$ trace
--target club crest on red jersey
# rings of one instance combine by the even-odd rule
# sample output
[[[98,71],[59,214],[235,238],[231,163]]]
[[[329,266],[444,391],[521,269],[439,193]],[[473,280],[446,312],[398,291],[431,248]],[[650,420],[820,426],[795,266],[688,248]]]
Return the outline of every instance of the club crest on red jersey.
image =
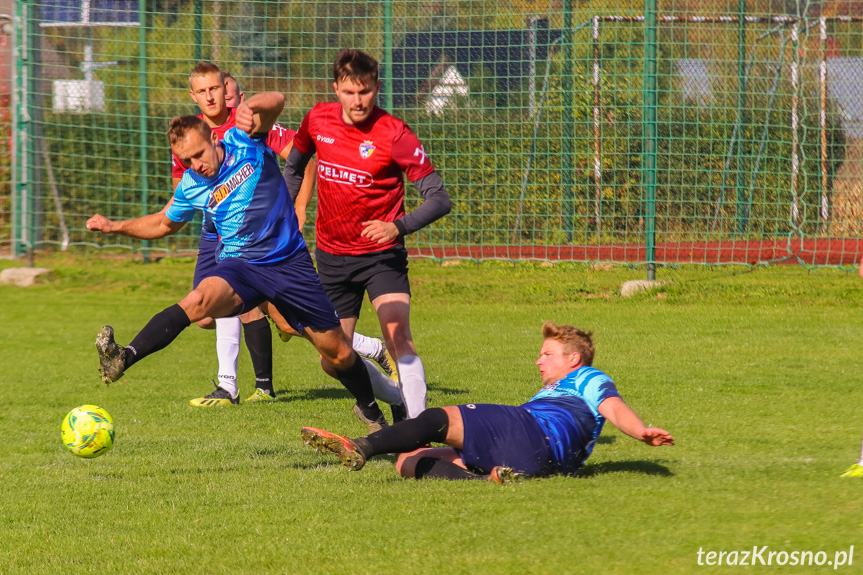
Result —
[[[374,152],[376,148],[373,142],[367,140],[360,144],[359,149],[360,156],[364,159],[368,159]]]

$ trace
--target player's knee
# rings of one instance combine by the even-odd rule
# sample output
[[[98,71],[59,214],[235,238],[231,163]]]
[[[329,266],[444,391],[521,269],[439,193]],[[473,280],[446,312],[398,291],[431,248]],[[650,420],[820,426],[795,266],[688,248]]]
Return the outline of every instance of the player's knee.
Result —
[[[349,355],[345,356],[339,355],[336,359],[331,362],[333,366],[336,370],[342,371],[347,370],[353,367],[357,361],[361,361],[358,355],[354,358]]]
[[[251,310],[240,315],[241,323],[249,323],[263,318],[264,314],[260,307],[256,307]]]
[[[412,335],[409,326],[403,325],[390,326],[383,335],[388,349],[397,357],[401,357],[405,355],[416,355],[416,350],[412,339]]]
[[[325,357],[324,359],[329,361],[330,364],[337,370],[341,371],[349,369],[354,366],[356,361],[361,361],[360,357],[354,353],[352,347],[344,345],[336,349],[331,351],[330,357]]]
[[[205,312],[205,300],[204,295],[199,289],[195,289],[179,302],[180,307],[184,310],[191,321],[195,322],[207,320],[207,315]]]
[[[411,456],[409,453],[403,453],[398,456],[395,467],[397,472],[404,478],[414,478],[415,476],[416,458]]]

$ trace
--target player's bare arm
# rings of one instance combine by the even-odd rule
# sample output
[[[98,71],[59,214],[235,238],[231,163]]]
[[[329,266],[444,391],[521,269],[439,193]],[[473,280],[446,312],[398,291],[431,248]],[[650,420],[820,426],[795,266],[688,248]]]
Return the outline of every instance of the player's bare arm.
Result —
[[[659,428],[647,427],[633,410],[629,408],[623,400],[617,397],[611,397],[603,401],[598,408],[599,413],[624,433],[651,446],[674,445],[674,438],[666,431]]]
[[[268,133],[275,123],[284,106],[285,99],[283,94],[276,92],[266,92],[253,96],[245,101],[237,108],[236,117],[236,127],[251,135],[257,133]]]
[[[306,165],[302,183],[299,187],[299,192],[296,197],[294,204],[300,230],[304,227],[307,217],[307,209],[314,191],[316,163],[312,159]],[[293,139],[279,154],[282,159],[287,161],[293,146]]]
[[[310,160],[306,165],[304,178],[295,202],[295,209],[300,230],[304,227],[307,217],[308,206],[314,193],[316,166],[315,160]]]
[[[282,160],[287,160],[288,156],[290,152],[293,147],[293,140],[291,140],[278,154]]]
[[[314,164],[311,160],[313,154],[304,154],[292,145],[291,149],[286,160],[283,175],[298,213],[302,209],[304,214],[312,195],[315,175],[315,169]],[[308,196],[303,198],[303,190],[308,189]]]
[[[92,216],[86,223],[87,229],[107,234],[117,234],[142,239],[157,239],[177,233],[185,224],[185,222],[175,222],[169,219],[163,211],[138,218],[119,221],[113,221],[99,214]]]

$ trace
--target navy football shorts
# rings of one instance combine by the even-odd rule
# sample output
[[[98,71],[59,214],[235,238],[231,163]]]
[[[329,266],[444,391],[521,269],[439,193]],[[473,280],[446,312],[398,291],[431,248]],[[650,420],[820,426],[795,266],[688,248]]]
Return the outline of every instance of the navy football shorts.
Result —
[[[223,278],[230,285],[243,301],[242,314],[267,301],[274,305],[292,327],[302,334],[306,327],[318,330],[328,330],[340,327],[339,318],[322,287],[307,249],[301,249],[297,253],[278,263],[269,265],[254,265],[238,258],[224,258],[209,275]]]
[[[322,284],[340,317],[359,317],[364,295],[367,291],[370,301],[383,294],[402,293],[410,295],[410,287],[408,277],[407,250],[402,244],[386,250],[359,255],[332,255],[317,248],[316,253],[317,269]]]
[[[217,265],[217,252],[219,244],[218,240],[211,240],[201,237],[199,248],[198,256],[194,273],[193,288],[196,288],[202,280],[212,274]]]
[[[469,404],[458,406],[463,419],[464,429],[464,442],[460,454],[468,469],[477,473],[488,474],[493,467],[501,465],[511,467],[514,471],[532,476],[548,475],[555,472],[551,449],[543,431],[533,416],[522,407],[494,404]]]

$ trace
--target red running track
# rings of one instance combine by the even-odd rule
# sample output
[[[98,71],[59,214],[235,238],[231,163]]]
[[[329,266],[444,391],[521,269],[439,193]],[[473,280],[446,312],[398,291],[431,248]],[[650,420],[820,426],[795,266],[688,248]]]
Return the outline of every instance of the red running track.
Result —
[[[660,243],[656,245],[656,262],[682,264],[686,263],[709,264],[733,263],[754,265],[760,263],[822,265],[856,265],[863,256],[863,239],[835,238],[785,238],[777,240]],[[426,246],[409,249],[411,255],[431,257],[442,259],[467,259],[480,260],[487,259],[561,261],[609,261],[639,263],[645,262],[645,244],[622,244],[571,245],[451,246]]]

